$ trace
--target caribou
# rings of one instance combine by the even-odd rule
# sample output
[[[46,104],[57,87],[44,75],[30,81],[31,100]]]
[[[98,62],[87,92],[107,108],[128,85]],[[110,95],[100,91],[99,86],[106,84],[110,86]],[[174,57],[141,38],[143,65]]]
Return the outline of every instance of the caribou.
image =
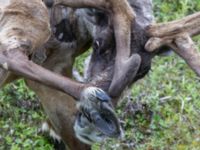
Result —
[[[30,1],[26,0],[2,0],[0,3],[0,75],[1,86],[6,84],[19,78],[24,77],[29,87],[34,90],[39,97],[42,105],[49,119],[49,124],[57,135],[58,139],[62,139],[68,149],[91,149],[91,144],[95,142],[101,142],[107,137],[120,137],[121,131],[119,123],[113,108],[117,103],[122,92],[129,86],[147,74],[151,66],[151,60],[166,47],[173,50],[200,76],[200,56],[191,37],[199,34],[200,30],[200,14],[198,13],[191,15],[179,20],[162,24],[155,24],[154,22],[151,0],[99,0],[95,1],[91,0],[34,0]],[[86,79],[82,82],[75,81],[73,78],[72,69],[76,57],[88,50],[92,46],[93,49],[87,71]]]

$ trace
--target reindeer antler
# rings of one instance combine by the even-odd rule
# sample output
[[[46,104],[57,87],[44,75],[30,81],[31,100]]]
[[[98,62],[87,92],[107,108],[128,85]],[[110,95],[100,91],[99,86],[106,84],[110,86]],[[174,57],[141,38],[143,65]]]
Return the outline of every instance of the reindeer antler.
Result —
[[[132,23],[134,26],[135,20],[135,13],[131,7],[130,6],[127,0],[113,0],[115,1],[110,1],[112,2],[112,6],[113,26],[115,32],[116,48],[116,57],[114,71],[113,79],[110,86],[109,90],[109,94],[114,97],[115,97],[119,96],[120,92],[132,81],[136,74],[139,68],[141,61],[141,57],[137,54],[135,54],[131,55],[131,39]]]
[[[200,54],[199,54],[195,45],[191,38],[191,37],[199,34],[200,32],[200,12],[198,12],[194,14],[186,17],[177,21],[174,21],[162,24],[158,24],[152,25],[147,28],[147,33],[150,37],[149,41],[147,42],[145,47],[147,51],[151,52],[156,50],[165,45],[171,47],[175,52],[176,53],[185,60],[187,64],[191,67],[198,76],[200,76]]]

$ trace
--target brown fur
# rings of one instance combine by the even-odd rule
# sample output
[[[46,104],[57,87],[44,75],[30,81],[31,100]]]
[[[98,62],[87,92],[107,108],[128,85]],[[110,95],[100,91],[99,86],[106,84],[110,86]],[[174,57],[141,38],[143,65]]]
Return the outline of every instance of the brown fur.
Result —
[[[31,43],[32,48],[28,50],[32,50],[36,48],[41,46],[46,41],[47,41],[50,35],[50,31],[49,18],[47,10],[45,6],[42,2],[41,0],[35,0],[31,1],[23,0],[5,0],[7,1],[7,5],[0,5],[0,14],[1,18],[0,25],[3,30],[1,30],[0,35],[0,40],[1,44],[5,44],[7,47],[7,43],[10,39],[12,42],[12,38],[16,38],[15,40],[19,41],[20,42],[27,42],[27,41],[31,42]],[[10,42],[9,45],[11,45]]]
[[[27,0],[1,0],[0,3],[0,28],[1,26],[0,35],[0,45],[3,45],[7,50],[22,46],[27,46],[28,48],[26,52],[23,53],[29,54],[33,53],[33,50],[43,44],[47,41],[50,35],[50,31],[49,18],[47,10],[45,6],[42,2],[41,0],[28,1],[27,3]],[[1,71],[6,73],[4,74],[7,74],[1,78],[6,78],[1,81],[9,82],[18,77],[14,76],[16,75],[11,75],[10,73],[5,70]]]

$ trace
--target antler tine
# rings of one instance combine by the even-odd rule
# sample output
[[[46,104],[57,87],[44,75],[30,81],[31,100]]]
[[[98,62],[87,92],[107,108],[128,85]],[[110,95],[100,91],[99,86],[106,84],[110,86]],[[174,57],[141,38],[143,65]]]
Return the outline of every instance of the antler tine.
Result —
[[[177,37],[174,44],[169,44],[170,47],[173,48],[176,53],[182,58],[186,61],[186,62],[196,74],[200,77],[200,54],[197,49],[196,46],[191,38],[188,34],[182,34],[184,35],[180,35],[180,37]]]
[[[197,75],[200,76],[200,55],[194,43],[191,38],[191,36],[195,36],[199,34],[200,34],[200,12],[198,12],[194,14],[186,17],[177,21],[173,21],[166,23],[162,24],[158,24],[152,25],[147,28],[147,33],[150,37],[149,41],[147,42],[145,46],[146,50],[152,52],[156,50],[165,45],[170,47],[182,58],[186,61],[186,62]]]
[[[132,24],[134,24],[135,18],[135,13],[134,11],[129,4],[127,0],[115,0],[114,4],[112,5],[113,7],[113,25],[115,33],[116,47],[116,57],[114,69],[114,73],[112,81],[109,89],[109,93],[112,97],[116,97],[119,96],[122,91],[125,87],[126,85],[130,84],[131,81],[135,76],[139,68],[141,61],[140,55],[134,54],[131,57],[131,36]]]

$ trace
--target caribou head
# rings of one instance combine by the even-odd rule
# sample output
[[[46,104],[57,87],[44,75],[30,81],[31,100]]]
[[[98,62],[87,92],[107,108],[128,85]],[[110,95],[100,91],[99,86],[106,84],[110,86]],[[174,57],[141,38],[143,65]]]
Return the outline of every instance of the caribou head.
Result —
[[[93,7],[97,9],[85,9],[87,14],[87,18],[89,22],[93,23],[94,29],[94,33],[92,34],[93,44],[93,51],[91,57],[89,66],[87,70],[87,78],[86,83],[93,85],[102,89],[107,92],[109,96],[114,100],[112,100],[116,105],[117,99],[125,88],[130,85],[135,81],[142,77],[149,71],[151,59],[155,54],[146,52],[144,46],[148,38],[144,31],[146,26],[142,26],[136,21],[133,9],[126,1],[119,1],[120,5],[115,7],[115,2],[110,1],[108,6],[103,2],[99,4],[95,4],[91,1],[85,1],[84,5],[81,1],[57,1],[56,5],[62,5],[66,6],[79,8],[80,7],[84,7],[88,8]],[[115,124],[115,127],[111,124],[107,126],[107,124],[103,119],[99,117],[98,120],[101,120],[101,130],[104,136],[98,133],[99,130],[95,130],[94,125],[98,128],[98,125],[93,122],[85,121],[88,120],[93,120],[89,118],[92,115],[81,115],[87,112],[93,112],[91,111],[87,111],[88,107],[85,112],[83,108],[82,114],[78,116],[74,128],[78,138],[84,142],[90,143],[94,141],[91,140],[101,141],[105,136],[107,131],[104,129],[110,127],[115,129],[119,133],[120,129]],[[84,105],[89,105],[86,101],[82,104],[83,100],[88,100],[88,96],[80,101],[81,105],[85,107]],[[98,91],[97,88],[92,97],[98,99],[97,95]],[[150,19],[145,20],[146,25],[150,24],[152,20]],[[146,14],[136,14],[142,18]],[[112,122],[118,124],[110,114],[110,118],[113,118]],[[123,10],[118,11],[114,10],[119,7]],[[94,105],[88,109],[91,110],[95,108]],[[151,12],[152,8],[150,6],[148,12],[152,13]],[[96,100],[95,105],[98,104]],[[126,16],[123,19],[122,16]],[[83,92],[88,94],[89,92]],[[103,111],[103,108],[99,109]],[[98,136],[95,139],[94,136]],[[88,132],[88,128],[90,129]]]
[[[52,26],[53,22],[49,18],[49,13],[41,0],[35,0],[31,1],[25,0],[10,0],[0,6],[0,65],[2,68],[2,72],[12,71],[14,73],[38,82],[64,92],[76,99],[78,103],[79,115],[77,115],[74,127],[77,137],[84,142],[90,144],[96,141],[101,141],[105,136],[116,137],[120,136],[120,126],[112,107],[111,100],[115,104],[117,99],[125,88],[145,75],[150,69],[151,60],[163,46],[168,46],[175,50],[196,72],[199,76],[199,55],[196,54],[193,42],[190,37],[199,34],[199,13],[190,16],[176,22],[172,22],[164,24],[152,25],[152,12],[151,1],[145,1],[146,7],[143,3],[144,1],[109,0],[75,0],[63,0],[47,1],[48,7],[60,5],[75,8],[90,8],[84,10],[87,20],[92,24],[93,32],[85,39],[86,43],[93,44],[93,51],[89,66],[87,79],[84,83],[78,82],[66,77],[59,75],[36,64],[29,59],[36,49],[44,45],[49,38],[47,45],[51,45],[61,44],[58,42],[65,42],[65,44],[75,37],[74,35],[69,33],[72,38],[68,39],[57,31],[54,32]],[[78,55],[82,52],[73,52],[73,57]],[[67,34],[71,30],[65,30]],[[86,25],[85,30],[89,30]],[[190,47],[191,51],[187,51]]]
[[[101,0],[97,1],[87,0],[78,1],[62,0],[56,0],[56,5],[62,5],[75,8],[91,8],[88,13],[89,17],[88,20],[95,24],[95,35],[93,35],[93,51],[90,62],[87,79],[88,83],[92,84],[106,91],[113,100],[120,96],[125,87],[130,85],[147,74],[150,69],[152,58],[164,50],[163,46],[174,49],[198,74],[199,72],[198,58],[191,40],[189,37],[198,34],[199,30],[196,25],[199,20],[189,24],[188,20],[197,18],[199,14],[194,15],[180,21],[167,24],[155,25],[151,25],[153,20],[152,9],[152,5],[151,1],[119,1],[107,1]],[[187,46],[192,48],[192,52],[186,51]],[[195,30],[191,31],[191,27],[195,27]],[[187,29],[187,33],[184,33],[183,29]],[[196,59],[193,63],[191,57]],[[182,45],[184,40],[187,44]],[[141,5],[144,2],[146,5]],[[169,30],[166,28],[170,27]],[[172,43],[175,41],[176,44]],[[185,49],[181,51],[180,49]]]
[[[145,52],[143,46],[146,39],[148,38],[143,34],[140,40],[131,35],[131,29],[137,27],[139,34],[143,29],[135,21],[135,14],[127,1],[119,1],[120,5],[116,5],[116,2],[111,0],[107,2],[99,1],[99,3],[95,3],[92,1],[75,1],[56,1],[56,5],[62,5],[79,8],[85,7],[88,8],[95,8],[94,12],[86,12],[91,14],[87,18],[93,25],[94,30],[90,37],[93,39],[93,52],[88,71],[87,83],[80,83],[54,73],[36,64],[29,60],[29,56],[33,54],[35,49],[39,48],[46,42],[50,35],[50,26],[57,26],[54,20],[50,20],[47,8],[44,5],[40,0],[29,2],[23,0],[19,1],[11,0],[9,4],[1,6],[2,15],[2,29],[0,34],[1,44],[0,64],[5,69],[2,71],[11,71],[19,75],[52,87],[65,92],[79,101],[78,106],[80,113],[77,117],[74,128],[77,135],[82,141],[89,141],[95,138],[98,139],[103,139],[105,136],[116,137],[120,135],[120,126],[111,104],[111,98],[116,99],[128,84],[129,86],[136,78],[142,62],[140,52]],[[51,34],[51,38],[56,39],[47,43],[69,42],[64,35],[61,37],[58,31],[53,31],[54,34]],[[53,5],[52,1],[47,1],[48,7]],[[131,42],[133,42],[139,45],[131,47]],[[92,132],[87,133],[88,126]],[[68,38],[70,34],[69,29],[65,31],[69,34]],[[13,24],[13,19],[17,20],[17,22]],[[25,24],[23,24],[23,20],[27,20]],[[72,34],[71,39],[73,39],[74,35]],[[7,21],[3,21],[6,17]],[[149,56],[150,61],[151,56]]]

